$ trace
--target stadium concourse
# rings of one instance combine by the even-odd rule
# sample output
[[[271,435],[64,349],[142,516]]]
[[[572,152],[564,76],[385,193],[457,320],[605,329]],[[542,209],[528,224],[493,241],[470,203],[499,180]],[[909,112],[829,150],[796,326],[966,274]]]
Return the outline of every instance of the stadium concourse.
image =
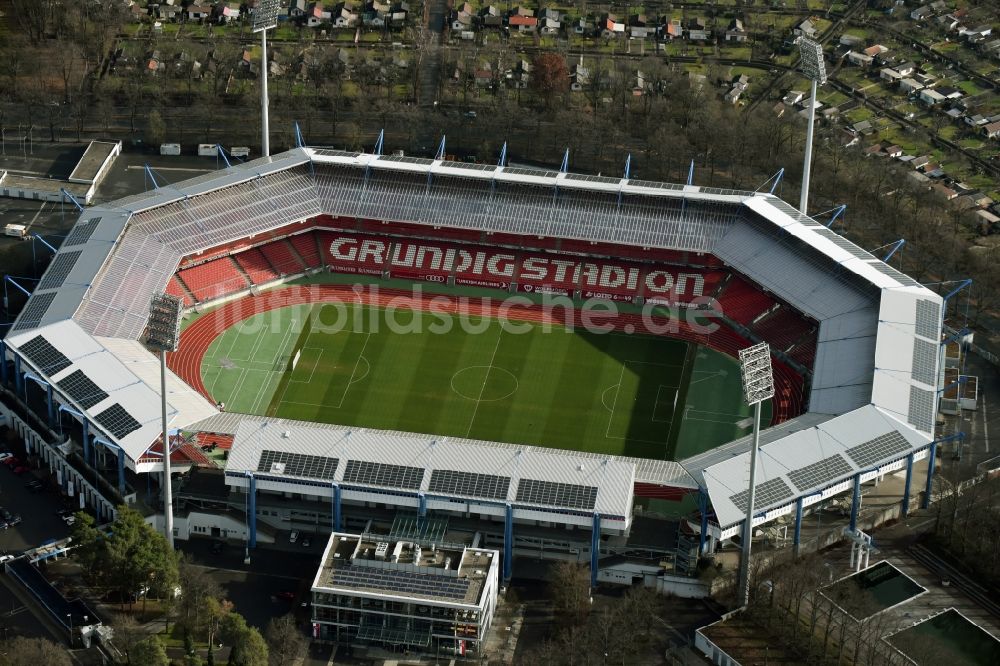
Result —
[[[474,524],[477,538],[502,548],[505,577],[517,552],[588,559],[596,582],[602,555],[627,552],[637,498],[697,497],[698,513],[690,520],[698,553],[739,532],[747,505],[750,441],[745,436],[682,460],[665,460],[285,419],[220,410],[191,363],[199,317],[222,316],[231,325],[247,313],[270,309],[283,284],[313,273],[342,273],[374,281],[402,280],[511,293],[605,299],[633,306],[655,303],[676,312],[710,313],[721,326],[710,335],[679,328],[672,335],[730,355],[758,341],[770,342],[779,389],[759,458],[754,524],[793,514],[797,545],[802,516],[811,506],[841,492],[853,491],[854,523],[861,485],[895,471],[905,472],[908,509],[913,465],[924,458],[933,472],[944,299],[771,194],[566,173],[310,148],[299,148],[85,210],[3,341],[4,412],[32,448],[105,516],[119,500],[137,501],[133,474],[158,475],[159,389],[157,359],[142,346],[151,296],[163,290],[183,298],[191,320],[167,381],[170,427],[232,440],[223,473],[197,475],[211,486],[199,508],[177,518],[178,537],[213,533],[263,544],[298,520],[336,532],[411,512],[424,524]],[[91,467],[108,468],[117,470],[117,483],[95,485],[87,480]],[[174,467],[183,472],[193,461],[182,457]]]

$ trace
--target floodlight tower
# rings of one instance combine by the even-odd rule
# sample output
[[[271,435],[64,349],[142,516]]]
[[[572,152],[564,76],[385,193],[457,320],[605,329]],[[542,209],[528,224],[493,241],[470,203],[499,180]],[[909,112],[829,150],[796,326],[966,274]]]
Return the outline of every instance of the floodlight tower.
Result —
[[[805,150],[804,167],[799,208],[802,213],[807,213],[813,140],[818,86],[823,84],[827,81],[822,45],[810,39],[802,38],[800,42],[801,68],[803,73],[811,82],[811,92],[809,106],[807,136]]]
[[[181,299],[170,294],[162,293],[153,297],[150,306],[150,316],[148,324],[147,347],[159,352],[161,377],[161,406],[163,449],[163,480],[165,531],[165,536],[171,549],[174,545],[173,528],[172,494],[170,470],[170,447],[167,418],[166,377],[166,353],[176,351],[179,339],[180,318],[182,307]]]
[[[266,34],[267,30],[277,27],[277,17],[281,0],[261,0],[253,10],[252,21],[252,32],[261,34],[262,57],[261,74],[261,94],[262,128],[261,151],[262,156],[269,156],[269,145],[268,78],[267,45]]]
[[[749,562],[753,529],[752,524],[754,509],[756,466],[760,435],[761,405],[765,400],[773,398],[774,390],[772,368],[769,346],[765,341],[739,351],[739,355],[744,393],[747,404],[754,407],[753,431],[750,464],[749,487],[746,513],[742,536],[742,551],[740,567],[739,594],[740,606],[747,606],[749,599]]]

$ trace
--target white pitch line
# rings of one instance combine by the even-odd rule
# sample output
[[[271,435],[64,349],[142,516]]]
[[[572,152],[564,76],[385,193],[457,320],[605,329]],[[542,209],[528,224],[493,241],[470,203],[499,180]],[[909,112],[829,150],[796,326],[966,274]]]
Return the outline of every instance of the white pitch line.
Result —
[[[610,431],[622,385],[624,378],[624,374],[626,367],[626,363],[622,363],[620,375],[615,396],[611,409],[611,413],[609,417],[609,422],[606,431],[606,438],[619,439],[624,439],[622,438],[617,438],[610,435]]]
[[[478,412],[478,408],[481,403],[496,356],[504,330],[502,325],[499,326],[500,331],[495,345],[479,395],[477,399],[466,435],[468,439],[473,427],[476,416]]]
[[[348,381],[339,403],[336,408],[340,410],[353,382],[354,377],[360,364],[361,359],[364,357],[364,353],[372,334],[370,331],[366,336],[362,349],[357,358]]]

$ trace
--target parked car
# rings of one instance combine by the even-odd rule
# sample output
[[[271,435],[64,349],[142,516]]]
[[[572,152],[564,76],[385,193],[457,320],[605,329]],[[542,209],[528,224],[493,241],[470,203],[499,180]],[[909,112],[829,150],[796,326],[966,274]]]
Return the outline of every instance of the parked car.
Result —
[[[13,472],[18,475],[21,475],[25,473],[30,471],[29,467],[21,465],[22,466],[17,466],[13,468]]]
[[[309,536],[305,536],[302,541],[302,546],[306,548],[310,547],[311,544],[311,540]]]
[[[18,465],[22,462],[19,459],[12,455],[2,460],[2,464],[10,466]]]
[[[21,516],[13,513],[6,509],[0,508],[0,517],[6,528],[14,527],[22,522]]]
[[[299,534],[299,532],[293,529],[290,533],[289,538],[289,542],[293,544],[297,542]]]
[[[2,451],[4,452],[0,452],[0,461],[6,460],[7,459],[13,457],[12,453],[8,451]]]

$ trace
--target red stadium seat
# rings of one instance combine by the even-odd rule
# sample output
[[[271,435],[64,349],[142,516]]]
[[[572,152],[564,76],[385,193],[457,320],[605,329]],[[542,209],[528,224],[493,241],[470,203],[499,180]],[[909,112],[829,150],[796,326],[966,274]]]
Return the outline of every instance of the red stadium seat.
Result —
[[[232,258],[227,256],[193,267],[181,270],[177,274],[183,282],[191,291],[199,302],[204,302],[230,294],[239,292],[249,288],[250,284],[242,273],[241,274]]]
[[[273,269],[264,255],[257,247],[234,255],[234,259],[248,276],[254,284],[261,284],[272,281],[280,277],[280,274]]]
[[[812,330],[814,326],[792,309],[782,305],[754,323],[751,328],[775,349],[787,350]]]
[[[190,307],[194,305],[194,301],[187,291],[181,283],[175,274],[168,282],[166,290],[166,293],[182,298],[184,307]]]
[[[717,299],[716,309],[729,318],[741,324],[748,325],[759,316],[774,306],[775,302],[772,298],[757,287],[736,275],[725,285]]]
[[[304,265],[294,253],[287,239],[279,239],[279,240],[260,246],[259,249],[267,259],[272,266],[282,275],[290,275],[300,273],[305,269]]]
[[[289,239],[297,252],[304,262],[307,268],[317,268],[323,266],[324,262],[320,255],[316,239],[315,232],[306,232],[308,233],[296,234]]]

